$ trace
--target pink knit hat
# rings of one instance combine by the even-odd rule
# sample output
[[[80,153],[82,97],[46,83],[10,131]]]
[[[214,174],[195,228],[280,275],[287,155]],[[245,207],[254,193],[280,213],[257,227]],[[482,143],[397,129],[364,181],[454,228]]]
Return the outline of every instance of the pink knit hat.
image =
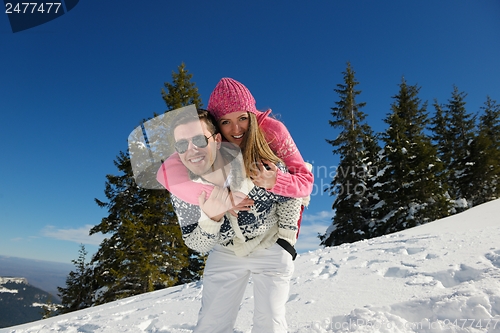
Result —
[[[257,116],[259,125],[271,111],[270,109],[265,112],[258,111],[255,105],[256,103],[254,98],[248,89],[241,83],[231,78],[222,78],[213,91],[210,96],[207,108],[210,113],[214,116],[217,121],[222,117],[232,112],[243,111],[251,112]]]

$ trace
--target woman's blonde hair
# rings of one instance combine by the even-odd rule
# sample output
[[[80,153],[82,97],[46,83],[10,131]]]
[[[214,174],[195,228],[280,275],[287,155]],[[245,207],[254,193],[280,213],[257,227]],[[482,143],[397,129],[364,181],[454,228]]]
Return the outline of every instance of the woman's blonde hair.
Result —
[[[247,112],[249,119],[249,124],[244,138],[242,142],[241,147],[246,174],[251,177],[259,173],[258,163],[263,160],[267,160],[275,164],[284,162],[272,151],[261,128],[259,127],[255,113]]]

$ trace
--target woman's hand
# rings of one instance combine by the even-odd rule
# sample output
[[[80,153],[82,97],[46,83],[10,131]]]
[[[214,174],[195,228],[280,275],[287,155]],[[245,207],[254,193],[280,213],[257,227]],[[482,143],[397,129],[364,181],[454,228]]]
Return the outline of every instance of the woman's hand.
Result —
[[[241,192],[237,191],[231,191],[230,194],[231,196],[232,194],[233,206],[229,211],[230,214],[236,217],[237,217],[238,213],[238,211],[247,211],[251,209],[251,207],[254,203],[255,202],[251,199],[245,194]]]
[[[251,177],[250,177],[255,185],[264,188],[268,190],[274,187],[276,183],[277,173],[277,166],[272,162],[265,160],[260,161],[262,162],[257,163],[258,172]]]
[[[237,218],[238,211],[248,211],[255,202],[245,194],[237,191],[233,192],[229,191],[228,189],[215,186],[210,196],[206,199],[206,194],[203,190],[198,199],[200,207],[206,215],[215,221],[220,221],[226,212],[228,212]]]

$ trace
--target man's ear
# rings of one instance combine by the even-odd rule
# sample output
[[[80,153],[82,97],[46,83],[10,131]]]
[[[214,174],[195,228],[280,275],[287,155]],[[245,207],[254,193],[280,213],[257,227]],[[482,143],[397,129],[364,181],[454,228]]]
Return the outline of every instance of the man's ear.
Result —
[[[214,137],[215,141],[217,144],[217,149],[220,149],[222,140],[222,137],[220,133],[217,133]]]

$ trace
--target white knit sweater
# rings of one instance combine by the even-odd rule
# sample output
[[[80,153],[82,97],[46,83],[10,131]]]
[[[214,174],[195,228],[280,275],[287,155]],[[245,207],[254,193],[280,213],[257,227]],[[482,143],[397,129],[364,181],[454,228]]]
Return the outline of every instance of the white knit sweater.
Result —
[[[219,221],[212,220],[197,206],[183,201],[172,194],[172,199],[182,232],[183,238],[187,246],[194,250],[202,253],[210,251],[217,243],[233,251],[238,256],[244,256],[259,248],[267,248],[274,244],[281,237],[294,246],[298,229],[297,223],[299,219],[302,199],[284,197],[267,191],[254,185],[248,177],[242,180],[232,176],[230,190],[247,193],[250,199],[254,200],[254,205],[250,211],[240,211],[237,218],[228,213]]]

